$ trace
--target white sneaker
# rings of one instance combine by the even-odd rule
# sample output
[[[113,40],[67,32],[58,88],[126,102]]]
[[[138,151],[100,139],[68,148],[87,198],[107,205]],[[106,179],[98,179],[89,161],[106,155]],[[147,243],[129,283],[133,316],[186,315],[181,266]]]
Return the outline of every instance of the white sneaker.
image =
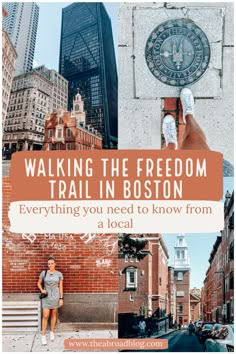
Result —
[[[183,121],[185,125],[186,123],[185,116],[188,114],[190,114],[194,116],[194,100],[193,95],[190,89],[188,88],[184,88],[181,90],[180,97],[181,101],[183,110]]]
[[[176,124],[174,119],[172,115],[169,114],[164,117],[162,127],[162,131],[166,142],[166,146],[167,146],[171,143],[175,144],[175,149],[177,149],[178,145],[177,139],[177,135]]]
[[[46,335],[43,336],[42,334],[41,341],[42,345],[47,345],[47,342]]]
[[[50,340],[53,341],[54,341],[55,337],[54,332],[50,331]]]

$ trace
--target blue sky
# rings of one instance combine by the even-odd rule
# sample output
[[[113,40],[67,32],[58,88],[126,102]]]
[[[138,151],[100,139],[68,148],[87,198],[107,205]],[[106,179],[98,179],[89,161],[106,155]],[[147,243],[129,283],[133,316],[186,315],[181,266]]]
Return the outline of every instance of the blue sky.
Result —
[[[209,264],[208,260],[217,236],[220,236],[220,229],[218,233],[195,234],[197,233],[185,234],[186,244],[187,242],[189,253],[191,270],[190,283],[191,288],[195,287],[199,288],[203,286],[204,277]],[[163,234],[164,241],[167,247],[169,254],[169,262],[170,266],[173,263],[174,249],[177,234]],[[232,194],[234,187],[234,178],[224,178],[223,183],[224,181],[223,188],[224,189],[223,198],[227,190]]]
[[[45,64],[49,69],[54,69],[58,71],[59,59],[60,36],[61,28],[61,19],[62,9],[72,3],[70,2],[37,2],[40,8],[39,15],[39,20],[37,36],[35,52],[34,61],[35,61],[34,66]],[[118,3],[104,3],[105,6],[112,23],[113,33],[113,37],[116,55],[117,58],[117,23]]]

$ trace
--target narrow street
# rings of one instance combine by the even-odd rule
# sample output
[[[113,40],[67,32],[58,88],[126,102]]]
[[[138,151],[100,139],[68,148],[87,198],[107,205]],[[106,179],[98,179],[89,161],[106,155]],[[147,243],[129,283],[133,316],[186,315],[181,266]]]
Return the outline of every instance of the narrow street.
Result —
[[[204,351],[203,346],[199,341],[196,335],[195,334],[189,335],[188,331],[186,330],[182,330],[180,331],[176,331],[162,337],[164,339],[168,339],[169,347],[169,348],[165,350],[161,350],[159,351],[168,352],[200,352]]]

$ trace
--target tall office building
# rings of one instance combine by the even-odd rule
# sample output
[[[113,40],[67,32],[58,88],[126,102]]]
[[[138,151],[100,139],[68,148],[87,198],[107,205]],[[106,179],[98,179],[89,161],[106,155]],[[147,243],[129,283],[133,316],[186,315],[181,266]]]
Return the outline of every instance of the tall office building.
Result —
[[[48,112],[50,112],[51,102],[51,95],[53,88],[53,83],[35,71],[32,71],[18,76],[13,79],[9,103],[7,115],[5,122],[5,127],[2,141],[3,145],[3,148],[11,153],[22,150],[41,150],[44,142],[45,121],[45,117]]]
[[[67,110],[68,102],[68,81],[54,69],[48,69],[44,64],[33,69],[33,71],[37,72],[53,83],[53,88],[51,93],[50,108],[50,113],[51,113],[59,108],[64,108],[62,109]]]
[[[7,2],[2,4],[9,15],[3,19],[3,27],[7,32],[16,51],[18,55],[16,62],[15,71],[15,76],[22,74],[31,70],[33,66],[34,54],[35,48],[39,14],[39,7],[36,3],[32,2]]]
[[[8,33],[3,29],[2,32],[2,133],[4,128],[8,105],[10,96],[10,92],[14,73],[15,66],[15,62],[17,57],[17,54],[13,46],[9,37]],[[3,7],[2,10],[2,16],[3,18],[7,16],[8,15],[5,9]]]
[[[112,32],[111,22],[103,3],[82,3],[76,2],[68,6],[62,10],[61,40],[60,49],[59,73],[69,81],[68,92],[68,109],[72,109],[73,99],[79,89],[83,99],[86,113],[86,124],[91,126],[100,132],[103,138],[103,148],[113,148],[117,146],[117,128],[118,114],[117,110],[118,98],[118,92],[117,73]]]

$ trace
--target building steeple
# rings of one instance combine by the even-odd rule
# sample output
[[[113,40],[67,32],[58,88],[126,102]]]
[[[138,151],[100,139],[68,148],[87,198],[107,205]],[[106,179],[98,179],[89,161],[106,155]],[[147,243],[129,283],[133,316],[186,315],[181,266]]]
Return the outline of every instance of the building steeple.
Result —
[[[76,118],[76,126],[79,127],[80,123],[83,123],[85,126],[85,120],[86,118],[84,110],[84,103],[78,89],[78,92],[75,97],[73,101],[73,114]]]
[[[174,248],[175,249],[174,262],[174,267],[175,269],[184,270],[189,270],[190,268],[190,261],[188,253],[188,248],[183,234],[181,234],[177,236],[177,240],[176,244]]]

